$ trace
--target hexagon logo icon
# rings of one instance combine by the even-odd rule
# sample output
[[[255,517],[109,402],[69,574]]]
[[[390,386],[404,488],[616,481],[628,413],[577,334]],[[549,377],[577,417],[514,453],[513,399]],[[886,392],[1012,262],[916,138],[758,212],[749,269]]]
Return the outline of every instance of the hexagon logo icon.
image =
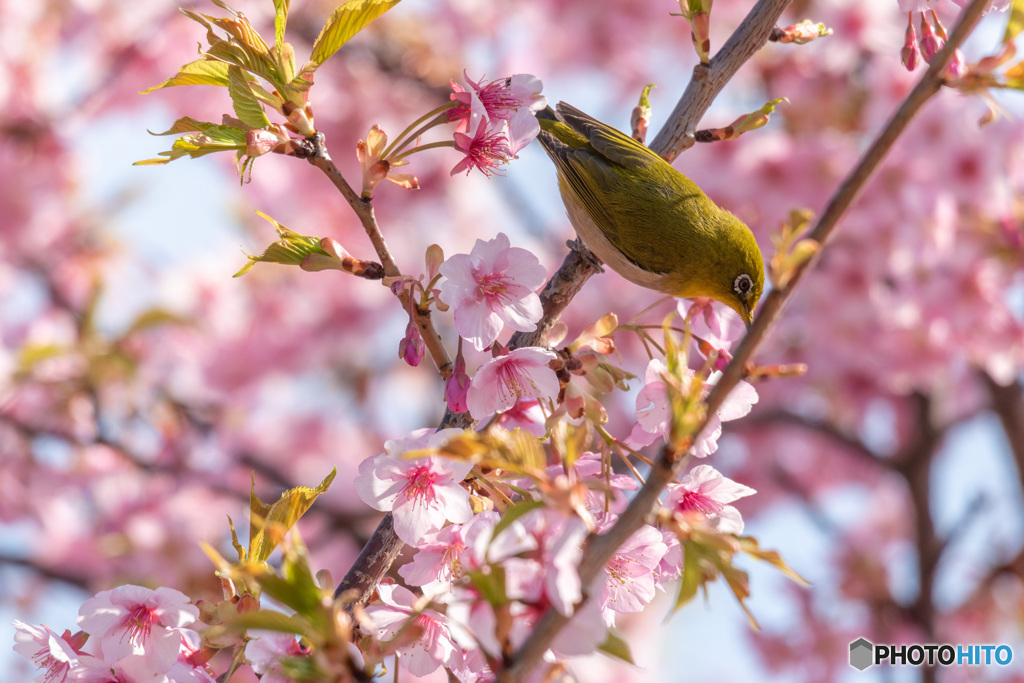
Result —
[[[850,644],[850,650],[849,661],[850,665],[862,672],[873,664],[873,644],[864,638],[860,638]]]

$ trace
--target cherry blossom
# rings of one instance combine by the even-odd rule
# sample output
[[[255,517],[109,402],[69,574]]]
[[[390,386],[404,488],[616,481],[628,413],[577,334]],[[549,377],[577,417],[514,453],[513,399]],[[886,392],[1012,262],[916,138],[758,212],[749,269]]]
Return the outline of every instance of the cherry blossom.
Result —
[[[473,465],[469,461],[432,455],[420,457],[403,457],[410,451],[429,450],[442,445],[451,437],[463,431],[458,429],[447,429],[436,432],[419,431],[407,439],[388,441],[385,445],[385,453],[364,460],[359,467],[359,473],[354,482],[357,493],[367,504],[379,510],[393,512],[395,531],[404,542],[417,545],[427,532],[439,530],[446,521],[466,523],[472,515],[468,493],[459,485]]]
[[[485,349],[495,341],[505,325],[517,331],[532,331],[543,312],[535,290],[544,283],[547,273],[535,255],[524,249],[510,246],[509,238],[502,232],[487,242],[478,239],[469,254],[456,254],[448,258],[440,267],[439,272],[447,279],[441,284],[440,299],[454,309],[455,326],[460,336],[473,344],[479,351]]]
[[[14,650],[44,671],[35,679],[39,683],[63,683],[67,678],[72,666],[77,664],[79,654],[67,639],[60,636],[45,626],[34,626],[16,619],[13,623],[15,630],[15,641]]]
[[[465,81],[470,85],[469,91],[454,82],[450,83],[453,90],[451,99],[460,103],[459,107],[449,110],[449,121],[467,120],[473,115],[485,117],[492,120],[509,120],[516,111],[524,110],[528,113],[538,111],[546,107],[546,98],[540,94],[543,88],[542,82],[534,76],[527,74],[519,74],[485,83],[483,81],[475,82],[464,74]]]
[[[185,594],[170,588],[161,587],[154,590],[135,585],[127,585],[99,593],[85,602],[79,610],[78,625],[99,640],[104,659],[118,660],[129,655],[143,655],[161,671],[166,671],[177,660],[182,641],[178,629],[193,623],[200,613]]]
[[[442,667],[457,668],[462,665],[462,650],[451,637],[445,616],[434,610],[421,607],[419,598],[408,589],[394,584],[382,584],[377,587],[378,596],[383,605],[370,605],[366,611],[376,631],[376,637],[383,642],[396,638],[403,629],[413,628],[418,630],[418,635],[409,643],[397,648],[401,665],[413,675],[424,676]]]
[[[510,409],[522,398],[552,399],[557,395],[559,388],[558,378],[548,364],[557,357],[553,352],[537,347],[514,349],[506,355],[491,359],[478,370],[471,383],[467,397],[467,402],[471,415],[476,419],[484,419],[495,413],[500,413]]]
[[[744,525],[739,510],[729,504],[740,498],[754,494],[755,490],[725,477],[709,465],[702,464],[693,468],[677,483],[668,484],[665,506],[675,512],[688,513],[698,513],[709,520],[714,528],[723,533],[742,534]]]
[[[608,626],[615,626],[615,614],[628,614],[640,612],[655,597],[656,587],[660,580],[657,570],[669,549],[661,532],[645,524],[626,541],[605,566],[601,602],[602,617]],[[607,528],[614,518],[608,518],[602,528]]]
[[[635,443],[646,446],[665,434],[669,425],[669,405],[663,376],[668,371],[660,359],[651,359],[645,373],[645,384],[636,398],[637,422],[629,438]],[[696,457],[706,457],[717,450],[717,442],[722,431],[721,422],[735,420],[748,414],[758,399],[757,391],[747,382],[741,381],[729,395],[695,440],[692,452]],[[712,374],[704,385],[705,395],[722,375],[717,372]],[[687,369],[688,376],[693,377],[695,373]]]
[[[699,351],[706,357],[713,351],[717,353],[714,366],[716,370],[723,370],[731,358],[729,351],[733,343],[739,340],[745,332],[745,326],[742,319],[734,310],[716,301],[706,298],[698,298],[691,300],[680,300],[677,309],[680,316],[689,323],[691,333],[694,337]]]
[[[274,631],[253,630],[246,632],[250,639],[246,644],[245,651],[245,656],[252,665],[254,671],[259,674],[261,683],[291,683],[291,679],[282,673],[280,666],[280,660],[285,657],[294,656],[308,656],[308,649],[304,648],[296,638],[294,634]]]

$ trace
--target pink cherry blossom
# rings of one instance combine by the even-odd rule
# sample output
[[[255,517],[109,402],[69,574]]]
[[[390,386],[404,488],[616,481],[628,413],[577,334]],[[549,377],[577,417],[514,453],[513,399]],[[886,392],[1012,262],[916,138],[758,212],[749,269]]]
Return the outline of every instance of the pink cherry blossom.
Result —
[[[601,602],[603,619],[608,626],[614,626],[616,613],[627,614],[640,612],[655,596],[656,585],[661,581],[656,572],[668,550],[661,531],[645,524],[630,537],[605,565]],[[608,528],[615,518],[609,517],[601,528]]]
[[[640,445],[648,445],[667,432],[670,417],[666,386],[662,378],[667,371],[663,362],[657,358],[649,362],[645,375],[645,385],[638,394],[636,401],[636,412],[637,422],[630,436],[630,441]],[[758,399],[755,387],[741,380],[714,415],[710,417],[707,424],[695,440],[692,452],[696,457],[705,457],[717,450],[717,443],[722,431],[721,422],[738,419],[748,414]],[[703,389],[705,395],[722,375],[717,371],[710,376]],[[688,376],[694,377],[693,370],[687,370]]]
[[[554,352],[537,347],[514,349],[506,355],[491,359],[478,370],[471,383],[467,397],[467,401],[471,416],[480,421],[495,413],[500,413],[512,408],[520,398],[553,399],[559,392],[559,382],[556,374],[549,366],[549,362],[557,358]]]
[[[500,166],[508,162],[514,155],[510,146],[504,127],[493,127],[487,119],[479,118],[478,120],[470,119],[471,135],[461,132],[454,132],[455,148],[465,154],[464,158],[449,171],[452,176],[464,171],[468,173],[475,169],[479,170],[487,176],[493,175]]]
[[[539,438],[543,436],[546,430],[545,425],[546,416],[538,401],[534,399],[520,399],[508,410],[500,414],[497,424],[509,431],[521,428]]]
[[[364,460],[359,467],[359,473],[354,482],[357,493],[370,506],[383,511],[393,511],[396,534],[405,542],[414,545],[419,543],[427,532],[440,530],[446,520],[465,524],[472,516],[468,492],[460,485],[472,466],[470,461],[431,455],[411,458],[403,457],[406,452],[436,448],[463,431],[458,429],[446,429],[436,432],[418,432],[408,439],[389,441],[385,444],[385,453]]]
[[[415,676],[426,676],[441,667],[458,667],[462,665],[462,651],[450,634],[445,616],[432,609],[418,609],[418,598],[406,588],[392,584],[379,584],[376,590],[383,605],[371,605],[365,609],[376,631],[375,636],[382,641],[388,641],[396,637],[410,622],[423,631],[416,640],[398,649],[399,664]]]
[[[460,103],[458,107],[449,111],[449,121],[466,120],[473,114],[495,120],[508,120],[516,111],[526,111],[533,119],[531,112],[538,111],[546,106],[546,98],[540,94],[543,87],[540,79],[528,74],[517,74],[510,77],[487,82],[473,82],[464,72],[464,77],[471,89],[466,90],[456,83],[451,83],[453,91],[451,99]]]
[[[32,662],[44,672],[35,679],[38,683],[62,683],[67,680],[70,669],[78,662],[79,654],[68,641],[44,625],[35,626],[14,619],[15,633],[14,637],[15,643],[14,648],[16,652]]]
[[[696,512],[710,520],[714,528],[724,533],[741,534],[744,526],[739,510],[728,504],[740,498],[755,494],[755,490],[725,477],[709,465],[702,464],[693,468],[678,482],[668,485],[665,505],[668,509],[678,512],[689,513]]]
[[[285,657],[304,656],[308,655],[308,649],[303,647],[294,634],[275,631],[267,631],[254,629],[247,632],[250,639],[246,644],[245,655],[260,678],[261,683],[291,683],[291,679],[282,672],[280,662]]]
[[[465,530],[469,525],[481,522],[494,524],[495,520],[488,519],[489,515],[497,516],[495,512],[486,511],[476,515],[465,525],[454,524],[436,531],[426,532],[417,545],[417,551],[412,560],[399,568],[398,572],[409,585],[420,586],[424,595],[437,596],[451,589],[452,584],[461,578],[463,570],[462,556],[467,547],[464,535]]]
[[[111,590],[103,591],[86,601],[79,610],[78,625],[99,640],[104,658],[112,662],[131,654],[144,655],[161,671],[166,671],[177,660],[182,641],[179,629],[194,622],[200,613],[185,594],[170,588],[161,587],[154,590],[134,585],[124,585]]]
[[[470,254],[454,254],[440,266],[439,272],[446,278],[440,289],[441,301],[454,308],[455,326],[460,335],[480,350],[487,348],[496,340],[504,324],[517,331],[532,331],[543,314],[539,298],[534,291],[544,283],[547,273],[535,255],[524,249],[510,246],[509,238],[503,233],[488,241],[477,240]]]
[[[680,300],[677,308],[679,315],[689,322],[691,332],[698,341],[698,350],[706,357],[713,351],[718,351],[714,366],[716,370],[722,370],[731,358],[729,351],[734,343],[742,337],[745,331],[745,326],[741,317],[735,311],[721,303],[708,298],[697,298],[690,300]]]

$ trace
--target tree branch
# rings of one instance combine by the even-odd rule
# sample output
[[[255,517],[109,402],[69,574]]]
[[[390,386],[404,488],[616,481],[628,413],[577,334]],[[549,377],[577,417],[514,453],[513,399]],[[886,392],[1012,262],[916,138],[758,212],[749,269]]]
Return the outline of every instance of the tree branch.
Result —
[[[327,150],[324,134],[318,133],[308,140],[312,145],[307,157],[309,163],[321,170],[335,186],[349,204],[361,223],[382,265],[386,277],[401,277],[401,272],[390,251],[376,218],[372,202],[363,198],[350,186],[332,160]],[[453,370],[452,360],[444,346],[443,341],[434,328],[429,311],[420,310],[418,306],[411,306],[413,293],[408,289],[404,289],[397,295],[405,310],[412,311],[426,348],[444,381],[450,376]]]
[[[754,7],[741,24],[707,65],[698,64],[686,89],[670,115],[669,120],[649,145],[652,150],[671,162],[683,151],[695,144],[693,132],[704,114],[727,83],[745,62],[765,45],[780,16],[792,0],[761,0]]]
[[[930,97],[938,91],[943,81],[943,74],[954,53],[980,19],[988,0],[973,0],[965,10],[943,49],[935,56],[929,68],[833,196],[810,236],[824,247],[838,222],[908,123]],[[604,534],[591,538],[580,564],[580,577],[584,586],[589,587],[616,550],[642,525],[654,510],[661,490],[679,473],[685,461],[670,449],[663,448],[653,466],[645,483],[615,524]],[[771,290],[751,329],[741,343],[719,381],[707,397],[707,416],[715,413],[743,376],[745,366],[764,338],[803,275],[818,259],[813,259],[800,265],[786,287]],[[530,635],[513,658],[511,666],[499,675],[499,682],[508,683],[524,680],[541,658],[568,619],[550,608],[538,621]],[[693,432],[698,434],[706,423],[706,418]],[[772,4],[771,0],[765,0],[757,6]],[[717,82],[709,87],[722,87]],[[752,31],[749,35],[761,35]],[[759,11],[756,7],[751,16]]]

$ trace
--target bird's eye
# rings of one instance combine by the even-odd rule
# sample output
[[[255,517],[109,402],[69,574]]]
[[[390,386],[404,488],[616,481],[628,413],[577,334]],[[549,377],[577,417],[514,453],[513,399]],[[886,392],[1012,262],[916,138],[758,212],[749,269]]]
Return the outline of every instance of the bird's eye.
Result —
[[[736,277],[733,284],[734,291],[740,298],[745,299],[749,296],[753,288],[753,283],[752,279],[748,274],[744,273]]]

